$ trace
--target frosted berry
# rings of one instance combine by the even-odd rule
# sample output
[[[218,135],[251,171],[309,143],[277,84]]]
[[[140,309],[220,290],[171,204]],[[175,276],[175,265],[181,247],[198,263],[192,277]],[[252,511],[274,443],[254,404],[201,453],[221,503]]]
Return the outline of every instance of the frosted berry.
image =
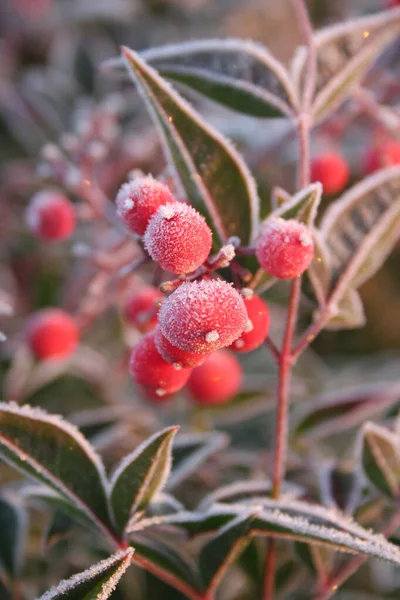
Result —
[[[203,354],[207,354],[223,347],[228,346],[238,338],[245,329],[247,321],[247,313],[243,298],[230,284],[219,279],[205,279],[199,282],[185,282],[163,301],[159,314],[159,324],[163,334],[171,344],[188,352]]]
[[[206,260],[210,252],[212,243],[212,233],[205,220],[192,206],[179,202],[174,202],[160,207],[149,222],[144,238],[144,242],[146,249],[154,261],[160,264],[161,268],[176,274],[193,272]]]
[[[139,235],[144,235],[147,226],[151,218],[159,207],[168,203],[174,202],[174,198],[168,187],[164,184],[150,177],[140,177],[122,185],[116,197],[117,213],[127,229]]]
[[[379,145],[375,148],[369,150],[366,155],[364,160],[365,164],[365,172],[369,174],[379,169],[395,165],[400,164],[400,142],[392,140],[393,141],[388,141]]]
[[[194,369],[190,377],[188,384],[188,390],[195,402],[199,404],[208,405],[213,405],[227,402],[237,394],[240,388],[242,380],[242,369],[240,364],[236,357],[227,350],[221,350],[208,356],[203,365]]]
[[[341,155],[334,152],[330,152],[321,155],[314,159],[311,164],[311,182],[320,181],[323,186],[323,190],[325,194],[336,194],[342,191],[348,183],[349,177],[349,170],[347,162]]]
[[[146,333],[154,329],[157,324],[157,314],[158,310],[156,304],[162,297],[161,292],[156,288],[152,286],[148,286],[134,292],[128,299],[124,308],[125,317],[128,323],[133,325],[142,333]]]
[[[72,316],[60,309],[50,307],[32,315],[28,322],[26,332],[26,339],[31,350],[37,358],[42,360],[54,358],[66,358],[72,355],[75,351],[79,342],[79,330],[76,322]]]
[[[232,344],[231,349],[240,352],[249,352],[259,347],[264,341],[268,335],[270,324],[270,316],[268,308],[265,302],[258,296],[253,294],[249,297],[245,297],[244,301],[247,310],[248,318],[245,330],[239,338]]]
[[[157,349],[161,355],[168,363],[173,364],[177,368],[192,368],[201,365],[208,355],[189,352],[173,346],[161,332],[160,328],[155,329],[155,342]]]
[[[146,392],[148,396],[161,401],[165,398],[181,389],[187,382],[191,373],[191,369],[177,369],[171,364],[165,361],[159,353],[155,344],[155,335],[154,331],[145,335],[133,349],[130,359],[130,372],[135,382]]]
[[[294,278],[302,274],[309,266],[313,258],[314,252],[314,245],[311,233],[307,227],[303,224],[294,220],[285,220],[281,218],[269,218],[259,236],[256,247],[256,255],[262,268],[274,277],[285,279],[289,279]]]
[[[29,228],[35,236],[45,241],[61,241],[70,237],[75,230],[76,222],[75,212],[73,205],[69,199],[61,193],[56,190],[44,190],[36,193],[31,199],[26,211],[26,221]]]

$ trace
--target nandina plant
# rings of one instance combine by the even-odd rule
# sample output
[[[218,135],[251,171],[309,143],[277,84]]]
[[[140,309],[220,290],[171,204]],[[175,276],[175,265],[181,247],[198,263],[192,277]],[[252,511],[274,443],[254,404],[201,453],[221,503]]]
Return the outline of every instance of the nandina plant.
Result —
[[[103,134],[98,113],[89,127],[44,150],[41,167],[47,181],[27,205],[26,228],[42,245],[75,239],[74,253],[87,288],[77,285],[63,309],[52,307],[32,315],[10,345],[10,366],[4,386],[5,400],[0,406],[0,455],[35,485],[7,476],[0,496],[0,594],[7,598],[107,599],[120,581],[120,594],[129,598],[182,597],[192,600],[282,598],[328,600],[370,559],[386,560],[396,570],[400,565],[397,530],[400,525],[400,445],[396,410],[400,393],[399,383],[385,379],[318,393],[306,387],[307,402],[298,402],[307,381],[295,369],[301,358],[309,366],[314,385],[318,378],[316,361],[307,362],[307,349],[321,331],[362,327],[366,320],[358,288],[376,273],[398,240],[400,232],[400,170],[393,140],[376,152],[358,181],[348,188],[350,168],[337,150],[311,158],[310,139],[317,128],[331,128],[339,111],[358,101],[371,117],[390,130],[399,115],[376,102],[361,85],[374,64],[394,42],[400,28],[400,8],[313,31],[302,0],[293,0],[293,17],[300,25],[305,40],[287,69],[262,46],[241,40],[200,40],[137,52],[123,47],[121,58],[109,61],[103,69],[130,76],[153,119],[164,149],[168,168],[160,174],[129,173],[111,204],[101,184],[96,163],[117,147],[115,138]],[[256,179],[235,147],[183,98],[193,92],[255,119],[286,119],[298,141],[297,181],[288,182],[289,191],[274,187],[268,209],[261,205]],[[65,372],[78,373],[98,386],[107,406],[75,411],[67,420],[26,403],[33,395]],[[45,575],[28,584],[22,556],[27,543],[29,516],[47,514],[42,544],[50,556]],[[95,323],[117,305],[123,318],[122,352],[116,361],[95,351],[104,341],[89,338]],[[370,578],[373,597],[382,597],[386,589],[381,577]],[[275,288],[288,297],[285,306],[272,310]],[[143,403],[131,408],[124,383],[129,376],[133,380],[130,394]],[[46,592],[55,579],[52,569],[66,579]],[[328,207],[320,211],[322,196],[333,196]],[[96,248],[94,228],[107,245]],[[348,587],[349,598],[359,598],[357,588]],[[272,386],[263,376],[267,370],[273,378]],[[37,532],[37,519],[31,519],[30,528]],[[384,425],[366,420],[381,417]]]

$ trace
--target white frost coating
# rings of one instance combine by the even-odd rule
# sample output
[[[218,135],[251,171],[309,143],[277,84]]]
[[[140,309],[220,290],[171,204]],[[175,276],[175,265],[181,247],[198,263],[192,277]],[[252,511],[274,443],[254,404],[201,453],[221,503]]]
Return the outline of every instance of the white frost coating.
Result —
[[[165,395],[166,393],[166,391],[165,390],[161,388],[157,388],[155,392],[157,396],[161,397]]]
[[[3,333],[5,332],[0,331],[0,342],[5,342],[7,340],[7,336]]]
[[[209,494],[203,499],[198,507],[198,511],[209,510],[213,505],[225,503],[231,498],[239,495],[248,496],[248,500],[251,501],[253,497],[257,497],[257,503],[262,504],[270,494],[272,486],[270,480],[264,481],[240,481],[224,486]],[[283,486],[283,493],[281,497],[281,501],[288,499],[292,499],[304,493],[304,489],[296,484],[289,483],[285,482]],[[243,503],[247,501],[247,497],[239,501]]]
[[[239,349],[244,347],[245,344],[243,340],[239,338],[239,339],[234,342],[234,347]]]
[[[38,600],[52,600],[64,595],[78,586],[85,583],[90,580],[95,578],[115,566],[116,569],[102,586],[101,590],[96,597],[96,600],[106,600],[111,595],[122,576],[130,565],[134,550],[133,548],[128,548],[127,550],[121,551],[102,561],[94,565],[88,569],[80,573],[76,574],[67,580],[63,580],[40,597]]]
[[[244,333],[248,333],[251,332],[254,328],[253,321],[252,323],[251,319],[248,319],[244,330]]]
[[[158,466],[159,453],[165,450],[165,445],[167,445],[167,459],[165,467],[162,474],[158,480],[158,485],[154,492],[156,494],[160,493],[164,486],[168,478],[171,469],[172,461],[170,449],[173,440],[179,428],[178,426],[173,426],[158,432],[144,441],[132,452],[123,458],[119,464],[115,469],[110,480],[110,496],[112,496],[115,486],[123,472],[145,451],[147,447],[160,437],[168,435],[161,443],[156,453],[153,464],[143,481],[143,485],[139,491],[138,497],[132,499],[132,510],[137,505],[149,479],[151,480],[155,470]]]
[[[254,294],[254,290],[253,290],[250,288],[242,288],[240,292],[243,297],[248,300],[252,298]]]
[[[205,336],[205,339],[207,343],[209,343],[216,342],[219,338],[220,337],[218,332],[216,330],[212,330],[214,331],[207,332]]]
[[[158,104],[147,84],[142,81],[142,74],[137,74],[130,64],[130,60],[149,76],[163,92],[170,96],[179,108],[189,116],[191,120],[212,139],[222,146],[225,151],[236,165],[241,174],[249,195],[251,218],[251,231],[249,236],[251,242],[257,232],[260,202],[255,181],[247,165],[228,140],[216,130],[210,128],[186,100],[179,96],[171,85],[167,82],[151,67],[144,62],[137,53],[125,47],[124,60],[129,72],[136,83],[139,91],[158,125],[165,152],[173,169],[179,181],[174,162],[160,123],[162,121],[163,126],[171,128],[172,126],[164,110]],[[224,243],[229,237],[221,221],[219,214],[214,205],[213,200],[197,171],[190,154],[178,135],[174,135],[174,140],[185,160],[186,166],[189,170],[194,183],[198,188],[220,238]]]
[[[179,204],[176,206],[172,203],[160,207],[156,213],[159,218],[169,220],[171,219],[176,215],[180,213],[179,208],[178,210]]]
[[[29,405],[19,405],[13,402],[7,403],[0,403],[0,412],[5,412],[22,416],[37,421],[48,423],[63,431],[73,439],[90,460],[96,468],[105,489],[107,488],[107,482],[104,465],[101,458],[75,425],[71,424],[60,416],[47,413],[46,411],[38,407],[32,407]]]

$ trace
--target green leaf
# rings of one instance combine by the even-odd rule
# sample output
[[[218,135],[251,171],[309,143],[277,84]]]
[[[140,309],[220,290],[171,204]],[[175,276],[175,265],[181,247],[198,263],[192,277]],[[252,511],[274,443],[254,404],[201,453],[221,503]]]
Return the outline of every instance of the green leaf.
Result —
[[[330,206],[325,214],[320,227],[321,235],[328,249],[331,258],[330,291],[330,302],[338,305],[341,299],[349,290],[358,288],[377,271],[392,249],[400,234],[400,166],[394,166],[377,172],[354,186]]]
[[[43,539],[43,544],[46,551],[52,546],[56,544],[67,535],[68,535],[73,528],[74,524],[74,520],[61,511],[56,511],[51,521],[44,534]]]
[[[270,500],[264,499],[263,504],[263,510],[254,518],[251,528],[251,535],[261,535],[306,542],[325,546],[337,551],[365,554],[369,556],[383,559],[400,566],[400,550],[381,536],[363,528],[347,516],[338,511],[319,506],[296,501]],[[185,529],[190,534],[208,533],[230,523],[250,509],[248,504],[224,505],[220,504],[213,507],[207,511],[174,515],[166,518],[165,523]]]
[[[325,118],[339,106],[346,98],[353,87],[359,84],[370,67],[388,44],[394,40],[400,24],[400,10],[396,9],[377,14],[348,21],[318,31],[313,35],[317,57],[317,74],[315,94],[312,108],[312,112],[315,122]],[[294,76],[302,87],[306,61],[306,51],[302,48],[294,62],[295,71]]]
[[[333,315],[327,322],[324,327],[324,329],[334,331],[346,329],[351,329],[363,327],[366,322],[366,318],[360,294],[355,289],[350,289],[339,301]]]
[[[256,234],[258,228],[259,210],[259,200],[254,180],[241,157],[221,134],[207,125],[200,115],[151,67],[144,62],[136,52],[126,48],[123,51],[127,68],[147,104],[162,137],[166,154],[176,171],[188,199],[197,209],[205,215],[210,226],[218,238],[219,243],[226,243],[229,237],[238,236],[245,245],[250,243]]]
[[[131,547],[125,550],[117,553],[93,566],[85,571],[77,574],[66,580],[61,581],[58,585],[41,596],[38,600],[55,600],[59,598],[63,600],[107,600],[130,565],[134,551]]]
[[[385,428],[377,426],[373,423],[369,422],[363,426],[362,433],[361,462],[366,476],[371,483],[381,492],[393,500],[398,500],[400,493],[400,446],[397,437]]]
[[[313,225],[316,217],[318,207],[320,203],[322,194],[322,188],[321,183],[317,182],[311,184],[294,195],[291,200],[283,203],[279,208],[269,215],[270,216],[281,218],[286,220],[293,219],[303,223],[309,227]]]
[[[220,582],[224,575],[232,564],[245,548],[250,540],[250,534],[252,525],[255,517],[259,511],[253,510],[249,515],[249,511],[235,518],[223,527],[202,547],[199,558],[199,563],[200,573],[205,584],[208,594],[210,594],[217,589]]]
[[[0,530],[1,534],[0,551],[0,568],[2,567],[10,579],[14,579],[19,574],[21,563],[21,558],[26,535],[27,518],[26,513],[22,506],[6,494],[0,496]]]
[[[180,484],[197,470],[209,457],[228,445],[229,438],[226,434],[218,432],[212,432],[212,433],[180,435],[174,442],[173,451],[173,460],[172,471],[167,483],[167,488],[172,489]]]
[[[150,63],[164,76],[188,87],[229,108],[248,115],[265,118],[293,116],[293,107],[297,106],[296,92],[287,72],[281,63],[272,57],[264,46],[249,41],[232,39],[216,40],[212,39],[186,42],[150,49],[142,53],[143,58]]]
[[[202,590],[202,584],[194,565],[187,558],[187,554],[183,555],[181,551],[176,546],[161,540],[148,534],[144,536],[135,533],[131,538],[131,543],[135,550],[133,562],[155,575],[168,582],[176,588],[176,581],[179,587],[183,587],[189,590],[193,590],[198,592]]]
[[[398,402],[400,398],[400,385],[396,383],[384,382],[369,385],[346,388],[311,398],[299,411],[296,419],[295,433],[303,437],[314,441],[356,426],[361,423],[367,418],[383,412]]]
[[[36,480],[47,485],[80,509],[103,530],[110,526],[106,494],[107,485],[103,465],[100,458],[79,431],[73,426],[57,416],[51,415],[40,409],[12,404],[0,403],[0,456],[23,473]]]
[[[141,444],[136,450],[124,458],[113,474],[110,485],[111,487],[110,498],[115,520],[119,531],[123,532],[133,514],[137,511],[144,509],[150,502],[154,495],[162,489],[168,477],[171,467],[171,457],[172,443],[178,427],[170,427],[154,435]]]

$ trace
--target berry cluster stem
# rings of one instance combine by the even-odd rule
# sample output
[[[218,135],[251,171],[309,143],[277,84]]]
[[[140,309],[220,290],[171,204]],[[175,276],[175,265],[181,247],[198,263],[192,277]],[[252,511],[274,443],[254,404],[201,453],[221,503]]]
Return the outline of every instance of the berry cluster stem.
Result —
[[[272,495],[275,500],[280,497],[281,487],[285,474],[287,447],[289,401],[291,372],[294,360],[292,348],[300,301],[301,283],[301,277],[297,277],[292,283],[285,331],[282,348],[277,357],[279,372],[276,424],[276,432],[272,482],[273,480]],[[292,0],[294,9],[302,31],[307,48],[307,58],[305,84],[302,102],[301,111],[298,117],[298,132],[300,152],[298,171],[299,187],[304,188],[309,184],[310,176],[310,146],[311,106],[315,88],[316,70],[316,55],[312,27],[305,4],[304,0]],[[263,600],[272,600],[274,596],[275,564],[275,541],[270,538],[268,544],[264,575],[264,581]]]

